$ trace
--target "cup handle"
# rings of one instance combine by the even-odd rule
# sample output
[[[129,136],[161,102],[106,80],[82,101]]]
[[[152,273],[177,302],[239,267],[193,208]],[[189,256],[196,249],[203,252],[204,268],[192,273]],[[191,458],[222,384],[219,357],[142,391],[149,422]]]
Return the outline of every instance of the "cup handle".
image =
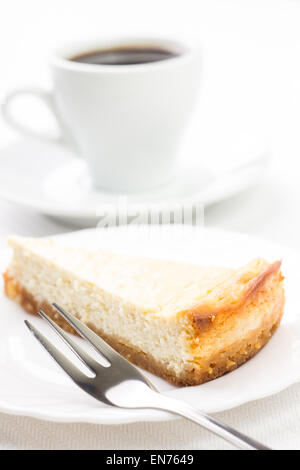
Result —
[[[66,145],[74,149],[75,145],[70,136],[68,136],[55,105],[52,93],[38,88],[27,87],[27,88],[17,89],[7,94],[1,106],[2,115],[5,121],[14,129],[26,136],[53,143]],[[37,97],[43,102],[54,116],[61,134],[55,137],[49,134],[33,130],[28,127],[23,123],[14,117],[11,110],[11,106],[14,100],[24,95]]]

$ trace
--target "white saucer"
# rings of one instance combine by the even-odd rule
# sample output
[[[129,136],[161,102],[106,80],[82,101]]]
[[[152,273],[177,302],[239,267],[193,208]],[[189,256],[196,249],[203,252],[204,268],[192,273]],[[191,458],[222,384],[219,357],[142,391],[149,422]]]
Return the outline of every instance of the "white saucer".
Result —
[[[157,211],[164,210],[175,201],[180,202],[184,201],[190,204],[201,203],[205,206],[220,201],[245,189],[257,182],[263,174],[267,160],[265,148],[250,135],[240,134],[233,143],[220,138],[213,140],[202,135],[198,143],[192,142],[185,146],[176,173],[168,184],[145,192],[126,194],[95,190],[90,187],[87,168],[84,161],[73,156],[68,150],[55,145],[27,140],[23,140],[0,151],[0,197],[23,206],[83,227],[95,226],[103,215],[115,214],[116,208],[121,196],[126,197],[126,204],[129,211],[138,208],[139,214],[153,205]]]
[[[282,258],[287,301],[282,323],[267,345],[252,359],[236,370],[216,380],[195,387],[174,387],[162,379],[145,373],[160,391],[172,397],[180,399],[209,413],[225,410],[278,392],[300,380],[300,314],[299,269],[300,255],[292,250],[249,236],[217,230],[185,226],[168,226],[152,227],[145,232],[145,226],[130,225],[116,228],[82,230],[58,236],[74,246],[100,247],[118,252],[171,259],[207,265],[241,266],[257,256],[261,256],[271,261]],[[0,390],[0,411],[8,413],[25,415],[43,419],[65,422],[84,422],[108,424],[125,423],[139,421],[156,421],[170,419],[173,417],[165,412],[150,410],[128,410],[109,407],[97,401],[78,388],[43,350],[24,325],[24,320],[29,317],[17,304],[6,298],[0,285],[0,374],[2,378]],[[64,348],[63,343],[53,336],[49,327],[42,319],[31,317],[31,321],[60,348]],[[11,254],[9,250],[3,247],[0,252],[0,272],[5,270]],[[87,347],[79,338],[75,340]]]

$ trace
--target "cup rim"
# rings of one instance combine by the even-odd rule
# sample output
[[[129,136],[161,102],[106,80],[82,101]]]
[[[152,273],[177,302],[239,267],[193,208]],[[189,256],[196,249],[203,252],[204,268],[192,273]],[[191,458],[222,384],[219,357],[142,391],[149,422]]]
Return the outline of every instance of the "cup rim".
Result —
[[[50,61],[51,66],[71,71],[85,73],[127,73],[147,71],[154,69],[162,69],[166,68],[190,61],[199,53],[199,46],[187,40],[175,39],[168,37],[151,37],[123,36],[121,37],[101,38],[97,39],[69,42],[55,50]],[[130,46],[140,44],[150,46],[163,46],[183,51],[178,56],[172,57],[165,60],[154,62],[136,64],[120,65],[94,64],[90,64],[72,61],[71,58],[88,50],[92,51],[104,48],[122,46]]]

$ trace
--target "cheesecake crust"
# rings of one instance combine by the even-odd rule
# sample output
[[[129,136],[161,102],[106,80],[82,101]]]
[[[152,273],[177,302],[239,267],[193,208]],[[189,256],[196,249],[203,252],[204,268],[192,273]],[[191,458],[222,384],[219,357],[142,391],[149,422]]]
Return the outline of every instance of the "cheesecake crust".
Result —
[[[276,330],[280,323],[281,318],[283,314],[284,302],[284,295],[282,290],[273,306],[269,322],[262,327],[249,331],[246,337],[241,338],[232,344],[223,352],[211,357],[209,365],[204,369],[195,362],[186,362],[183,370],[179,376],[168,368],[168,364],[156,360],[150,355],[143,352],[117,336],[109,336],[89,323],[86,324],[92,329],[117,351],[131,362],[144,369],[167,380],[169,382],[175,385],[198,385],[221,376],[237,368],[251,358],[264,347]],[[5,292],[8,297],[21,305],[24,310],[31,314],[36,315],[40,308],[61,327],[66,331],[75,334],[77,334],[73,328],[68,324],[48,302],[39,302],[25,289],[16,280],[11,277],[8,271],[3,275],[4,279]],[[274,263],[271,269],[259,278],[248,292],[248,296],[253,295],[254,291],[262,287],[268,277],[279,270],[281,263]],[[208,322],[212,322],[211,317]]]

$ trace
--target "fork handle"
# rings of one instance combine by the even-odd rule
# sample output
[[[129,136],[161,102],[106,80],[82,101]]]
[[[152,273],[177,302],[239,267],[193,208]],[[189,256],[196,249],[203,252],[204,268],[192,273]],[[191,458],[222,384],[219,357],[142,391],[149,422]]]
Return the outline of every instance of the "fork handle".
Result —
[[[162,409],[184,417],[198,424],[232,444],[237,448],[241,450],[272,450],[255,440],[243,434],[227,425],[204,413],[178,400],[170,399],[164,395],[163,405]]]

